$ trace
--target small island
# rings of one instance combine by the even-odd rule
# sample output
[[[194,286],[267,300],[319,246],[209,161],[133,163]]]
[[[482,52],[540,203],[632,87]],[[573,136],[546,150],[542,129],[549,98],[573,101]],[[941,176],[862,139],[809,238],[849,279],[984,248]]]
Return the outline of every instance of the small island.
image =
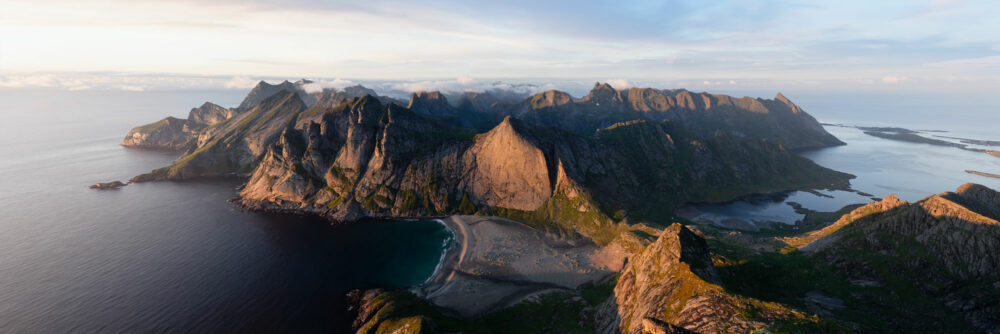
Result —
[[[970,170],[966,170],[965,172],[971,174],[977,175],[994,178],[1000,178],[1000,174],[995,174],[982,172]]]

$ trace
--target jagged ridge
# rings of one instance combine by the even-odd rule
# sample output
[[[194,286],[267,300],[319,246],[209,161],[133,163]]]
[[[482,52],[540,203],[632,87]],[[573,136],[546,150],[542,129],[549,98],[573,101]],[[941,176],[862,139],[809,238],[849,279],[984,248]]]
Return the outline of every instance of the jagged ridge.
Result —
[[[915,203],[909,203],[892,196],[857,209],[825,229],[800,239],[791,239],[805,250],[825,259],[853,280],[890,283],[905,282],[942,301],[945,308],[964,318],[973,326],[988,332],[996,332],[1000,325],[1000,283],[1000,255],[996,251],[1000,245],[1000,193],[980,185],[966,184],[953,191],[927,197]],[[946,316],[927,314],[934,317]]]

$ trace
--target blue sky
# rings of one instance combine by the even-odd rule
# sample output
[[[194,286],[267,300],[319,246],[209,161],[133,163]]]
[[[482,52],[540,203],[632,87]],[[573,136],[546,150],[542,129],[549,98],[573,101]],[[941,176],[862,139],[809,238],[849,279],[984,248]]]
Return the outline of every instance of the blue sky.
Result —
[[[991,93],[1000,77],[1000,2],[984,1],[646,1],[379,1],[116,1],[18,1],[0,0],[0,88],[51,87],[71,89],[111,88],[129,90],[194,87],[241,88],[263,78],[318,78],[331,84],[372,80],[404,80],[416,87],[467,87],[473,81],[586,82],[613,80],[623,85],[699,88],[709,90],[779,90],[791,88],[840,91],[863,90],[976,92]]]

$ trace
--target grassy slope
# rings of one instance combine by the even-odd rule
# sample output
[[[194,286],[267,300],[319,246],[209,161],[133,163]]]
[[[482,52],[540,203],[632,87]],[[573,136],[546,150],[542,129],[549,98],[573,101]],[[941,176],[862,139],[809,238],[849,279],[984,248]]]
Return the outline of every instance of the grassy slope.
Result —
[[[864,332],[922,332],[927,331],[974,332],[967,322],[958,315],[948,310],[938,298],[929,295],[916,285],[914,273],[901,269],[911,256],[926,257],[926,252],[911,238],[901,238],[897,235],[872,236],[880,240],[891,240],[901,254],[881,254],[860,249],[851,250],[845,255],[860,263],[866,263],[885,286],[864,286],[852,284],[844,273],[828,264],[824,253],[810,254],[787,248],[780,252],[757,252],[743,248],[733,243],[717,240],[708,240],[713,252],[717,255],[715,261],[716,267],[727,289],[732,292],[764,300],[782,303],[801,308],[806,306],[803,298],[808,291],[818,290],[843,300],[848,308],[841,310],[831,310],[835,318],[859,324]],[[813,214],[815,221],[809,223],[813,230],[819,230],[833,222],[840,213],[849,212],[858,206],[848,206],[835,213],[823,213]],[[759,236],[780,236],[784,233],[770,233],[763,231]],[[862,218],[868,214],[858,214]]]
[[[616,280],[610,280],[602,284],[587,286],[578,291],[555,292],[543,295],[536,301],[525,302],[509,308],[471,319],[459,319],[442,313],[427,302],[406,291],[382,292],[372,303],[379,309],[374,316],[360,328],[359,333],[389,332],[403,324],[398,320],[422,317],[430,320],[431,324],[425,324],[426,328],[442,332],[483,333],[593,333],[595,328],[594,319],[594,308],[610,297]]]

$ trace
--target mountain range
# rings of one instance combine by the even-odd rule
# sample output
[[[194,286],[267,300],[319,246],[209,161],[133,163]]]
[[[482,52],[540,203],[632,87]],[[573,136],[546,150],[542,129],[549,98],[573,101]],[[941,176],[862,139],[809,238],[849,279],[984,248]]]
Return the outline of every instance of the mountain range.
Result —
[[[911,204],[891,196],[863,206],[798,234],[777,237],[688,224],[672,214],[679,205],[694,202],[723,202],[751,194],[814,189],[848,189],[851,175],[828,169],[798,155],[796,151],[840,145],[815,119],[780,93],[773,100],[647,88],[616,89],[600,82],[582,99],[554,90],[531,95],[499,91],[450,94],[417,91],[404,103],[359,86],[308,93],[308,80],[271,85],[261,81],[236,109],[207,103],[191,111],[187,119],[169,118],[131,130],[122,145],[177,150],[184,152],[173,164],[132,178],[136,182],[239,176],[247,180],[234,202],[250,210],[320,215],[333,222],[468,215],[505,217],[567,240],[582,240],[623,253],[628,260],[615,277],[558,297],[522,302],[498,313],[475,318],[490,324],[487,328],[458,326],[463,321],[404,291],[369,291],[359,300],[358,332],[504,332],[524,330],[515,323],[497,323],[490,319],[513,317],[542,324],[532,332],[714,333],[731,332],[883,332],[887,331],[998,332],[1000,296],[998,265],[1000,193],[973,183]],[[786,245],[781,252],[762,252],[746,243]],[[545,320],[542,306],[570,310]]]
[[[725,201],[750,193],[819,188],[845,188],[851,176],[824,168],[791,152],[782,142],[797,148],[841,144],[792,103],[701,94],[698,104],[683,103],[636,114],[638,102],[621,98],[639,90],[616,91],[602,83],[583,99],[574,100],[558,90],[541,93],[514,104],[503,104],[488,93],[464,94],[459,106],[474,108],[492,100],[491,109],[460,109],[447,102],[443,94],[432,92],[413,93],[406,106],[362,88],[324,91],[315,101],[343,101],[333,106],[303,101],[305,81],[278,85],[258,84],[239,107],[226,111],[207,105],[193,110],[179,131],[168,131],[160,122],[134,129],[128,136],[128,145],[147,147],[169,142],[169,148],[186,145],[185,153],[172,165],[133,178],[135,182],[235,175],[250,175],[238,202],[249,209],[303,212],[322,215],[334,221],[353,221],[366,217],[419,217],[458,213],[500,215],[559,230],[577,232],[598,239],[616,229],[616,223],[649,219],[670,221],[674,207],[687,202]],[[473,119],[491,126],[485,131],[461,126]],[[211,124],[199,122],[208,114],[231,118]],[[674,101],[688,101],[691,94],[673,90]],[[605,127],[588,132],[583,129],[606,123]],[[683,123],[664,117],[681,114]],[[682,116],[697,113],[716,113],[711,116]],[[608,116],[593,108],[603,105]],[[768,134],[762,137],[749,137],[749,133]],[[142,142],[135,138],[152,138],[156,141]],[[803,131],[801,122],[813,126]],[[744,104],[718,101],[749,101]]]

